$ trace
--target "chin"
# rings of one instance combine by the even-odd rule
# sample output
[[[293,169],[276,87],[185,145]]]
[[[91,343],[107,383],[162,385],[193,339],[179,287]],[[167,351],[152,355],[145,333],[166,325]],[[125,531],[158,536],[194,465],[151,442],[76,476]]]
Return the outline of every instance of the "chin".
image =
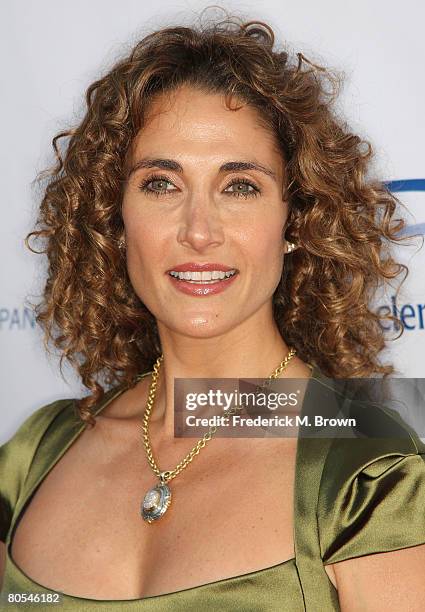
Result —
[[[169,326],[164,322],[165,326],[180,334],[195,338],[206,338],[218,336],[232,329],[229,321],[227,324],[215,315],[203,315],[199,314],[191,317],[180,317],[178,321]]]

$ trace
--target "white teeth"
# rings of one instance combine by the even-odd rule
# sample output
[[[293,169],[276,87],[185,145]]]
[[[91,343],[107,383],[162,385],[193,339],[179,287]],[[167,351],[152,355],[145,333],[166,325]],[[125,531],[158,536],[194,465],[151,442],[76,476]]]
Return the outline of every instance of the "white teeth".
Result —
[[[237,273],[235,269],[226,272],[222,271],[187,271],[179,272],[173,271],[169,272],[170,275],[181,280],[184,280],[194,282],[216,282],[232,276]]]

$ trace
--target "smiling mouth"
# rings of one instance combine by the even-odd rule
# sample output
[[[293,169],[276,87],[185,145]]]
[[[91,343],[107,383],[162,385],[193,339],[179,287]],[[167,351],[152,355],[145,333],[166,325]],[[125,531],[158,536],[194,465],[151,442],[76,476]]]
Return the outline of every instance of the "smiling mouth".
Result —
[[[237,274],[237,270],[233,269],[225,272],[223,271],[189,271],[181,272],[171,271],[167,274],[178,280],[187,282],[191,284],[216,284],[229,279]]]

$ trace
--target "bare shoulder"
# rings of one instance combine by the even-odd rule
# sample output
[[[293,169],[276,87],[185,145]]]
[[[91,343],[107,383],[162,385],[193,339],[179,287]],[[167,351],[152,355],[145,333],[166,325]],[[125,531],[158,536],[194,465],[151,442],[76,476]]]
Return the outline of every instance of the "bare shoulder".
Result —
[[[425,584],[424,580],[425,554],[425,544],[397,550],[372,554],[350,559],[326,566],[326,570],[333,568],[338,588],[338,595],[343,612],[354,612],[360,609],[364,612],[371,612],[378,609],[384,609],[388,612],[397,612],[401,610],[408,610],[412,612],[422,612],[425,608]]]

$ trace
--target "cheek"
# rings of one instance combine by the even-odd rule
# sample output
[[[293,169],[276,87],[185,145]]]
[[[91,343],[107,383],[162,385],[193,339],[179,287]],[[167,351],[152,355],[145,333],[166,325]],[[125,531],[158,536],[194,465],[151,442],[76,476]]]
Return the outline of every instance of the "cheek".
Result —
[[[129,266],[136,266],[146,268],[151,267],[154,262],[157,263],[163,260],[165,251],[164,244],[165,239],[164,230],[160,223],[151,223],[149,219],[132,216],[124,220],[127,245],[127,262]]]
[[[284,253],[284,244],[282,235],[283,231],[283,222],[280,216],[272,222],[270,220],[254,223],[248,228],[244,235],[245,247],[246,251],[249,252],[249,257],[258,263],[258,267],[263,268],[266,266],[272,269],[277,265],[279,267],[282,261],[282,257]]]

